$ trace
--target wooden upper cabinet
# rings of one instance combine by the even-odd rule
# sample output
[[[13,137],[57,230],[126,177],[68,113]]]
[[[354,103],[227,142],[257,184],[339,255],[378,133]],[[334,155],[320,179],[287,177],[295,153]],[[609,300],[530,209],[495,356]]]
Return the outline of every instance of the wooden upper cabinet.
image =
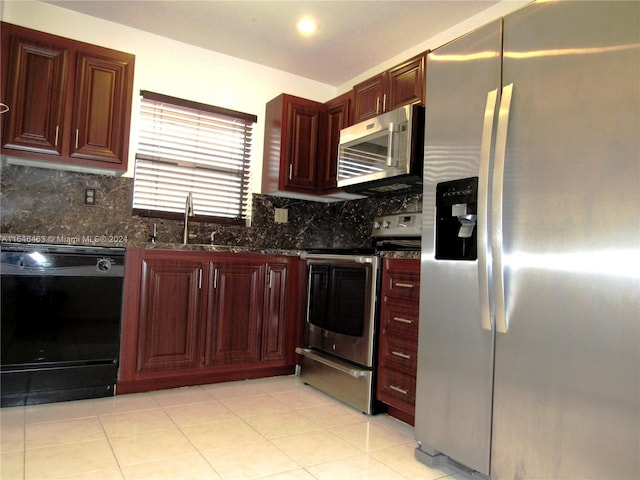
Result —
[[[267,103],[265,117],[264,157],[263,166],[262,193],[267,194],[279,192],[286,192],[314,194],[318,188],[317,181],[318,162],[321,157],[320,140],[323,133],[323,120],[324,108],[321,103],[286,94],[282,94]]]
[[[63,124],[69,49],[20,36],[6,37],[3,30],[3,58],[10,58],[8,65],[3,62],[2,79],[6,79],[2,94],[2,100],[11,107],[4,117],[3,147],[33,152],[60,156],[62,152],[61,129]],[[8,53],[4,47],[9,47]]]
[[[318,176],[323,190],[327,191],[337,189],[337,162],[340,131],[352,124],[352,113],[353,93],[350,91],[324,104],[326,108],[325,150],[324,162],[322,162],[320,172]]]
[[[77,169],[87,168],[123,173],[127,168],[134,67],[135,57],[130,54],[88,44],[2,22],[2,75],[0,81],[2,85],[2,102],[9,106],[9,111],[2,117],[2,153],[26,161],[53,162]]]
[[[128,141],[130,125],[130,117],[128,107],[131,101],[131,86],[128,81],[129,60],[127,54],[111,53],[109,57],[82,51],[77,53],[76,78],[76,93],[73,112],[73,124],[75,131],[71,147],[71,157],[107,162],[116,164],[127,163],[123,156],[126,150],[125,146]]]
[[[388,71],[387,104],[387,112],[410,104],[420,104],[424,105],[425,93],[426,71],[426,53],[418,56],[404,63],[393,68]]]
[[[385,91],[386,84],[385,80],[386,74],[380,74],[354,86],[354,124],[376,116],[384,111],[384,103],[386,98]]]
[[[415,103],[424,105],[426,74],[426,61],[427,51],[402,63],[384,72],[354,86],[354,124],[372,118],[382,113]]]
[[[287,160],[285,164],[287,168],[284,173],[284,188],[299,188],[313,190],[317,190],[316,174],[319,155],[319,146],[322,109],[313,101],[310,105],[306,102],[288,102],[287,110],[288,139],[286,143]]]

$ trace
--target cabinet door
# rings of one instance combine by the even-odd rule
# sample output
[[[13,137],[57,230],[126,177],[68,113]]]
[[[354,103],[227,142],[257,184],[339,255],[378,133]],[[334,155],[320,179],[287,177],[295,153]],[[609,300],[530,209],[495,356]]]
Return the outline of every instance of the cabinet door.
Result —
[[[3,71],[3,80],[7,78],[5,102],[10,108],[5,117],[4,134],[2,144],[3,148],[61,156],[65,98],[69,52],[68,48],[14,35],[10,40],[9,62],[3,65],[8,71]],[[6,35],[2,35],[2,42],[9,41]]]
[[[425,82],[426,54],[422,54],[388,71],[388,80],[386,110],[390,111],[403,106],[416,103],[424,104],[425,86]]]
[[[357,123],[376,116],[384,111],[385,103],[386,74],[383,73],[354,86],[354,103],[353,122]]]
[[[239,262],[219,263],[210,264],[211,288],[209,306],[207,315],[206,366],[258,362],[260,358],[260,335],[264,274],[264,264]]]
[[[261,360],[281,360],[285,359],[285,354],[287,318],[287,264],[267,264],[267,282],[264,297],[264,308],[262,326],[262,333]]]
[[[124,120],[129,114],[127,107],[130,94],[127,89],[131,66],[125,57],[121,59],[80,51],[77,53],[74,107],[73,112],[73,127],[70,152],[72,157],[122,164],[127,161],[123,157],[124,143],[128,138],[128,129]]]
[[[335,189],[337,185],[337,162],[340,130],[351,125],[351,114],[352,92],[348,93],[336,98],[326,104],[326,116],[325,155],[319,178],[321,190],[326,190]]]
[[[142,283],[139,319],[137,372],[145,372],[196,367],[200,362],[200,320],[202,316],[202,296],[203,264],[197,261],[157,259],[147,259],[142,261]]]
[[[315,102],[307,104],[296,102],[289,102],[287,106],[287,135],[286,156],[285,187],[303,188],[314,191],[317,186],[316,178],[318,161],[320,157],[319,142],[321,131],[322,110],[316,106]]]

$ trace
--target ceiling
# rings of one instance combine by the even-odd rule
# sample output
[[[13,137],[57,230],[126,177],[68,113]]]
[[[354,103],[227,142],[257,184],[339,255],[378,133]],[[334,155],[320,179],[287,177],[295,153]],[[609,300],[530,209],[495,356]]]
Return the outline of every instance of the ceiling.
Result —
[[[68,9],[274,68],[331,85],[337,86],[388,60],[494,5],[499,0],[373,0],[344,1],[340,0],[312,1],[184,0],[51,0],[46,2]],[[313,36],[304,38],[297,34],[296,24],[301,17],[307,15],[316,18],[317,30]]]

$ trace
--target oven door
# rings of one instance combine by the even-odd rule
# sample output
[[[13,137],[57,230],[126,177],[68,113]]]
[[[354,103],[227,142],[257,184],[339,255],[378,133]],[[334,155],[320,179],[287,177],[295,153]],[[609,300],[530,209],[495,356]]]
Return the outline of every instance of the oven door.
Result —
[[[368,368],[374,368],[374,359],[376,296],[379,264],[378,257],[374,255],[317,255],[306,255],[308,279],[307,288],[307,302],[305,332],[305,342],[307,347]]]

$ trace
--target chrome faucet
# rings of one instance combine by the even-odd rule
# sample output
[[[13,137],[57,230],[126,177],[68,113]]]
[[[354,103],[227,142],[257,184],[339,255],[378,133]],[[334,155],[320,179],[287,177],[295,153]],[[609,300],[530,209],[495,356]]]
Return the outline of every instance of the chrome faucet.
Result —
[[[189,236],[188,227],[188,218],[194,216],[193,203],[193,197],[190,191],[187,196],[185,204],[184,219],[183,241],[183,245],[187,245]]]

